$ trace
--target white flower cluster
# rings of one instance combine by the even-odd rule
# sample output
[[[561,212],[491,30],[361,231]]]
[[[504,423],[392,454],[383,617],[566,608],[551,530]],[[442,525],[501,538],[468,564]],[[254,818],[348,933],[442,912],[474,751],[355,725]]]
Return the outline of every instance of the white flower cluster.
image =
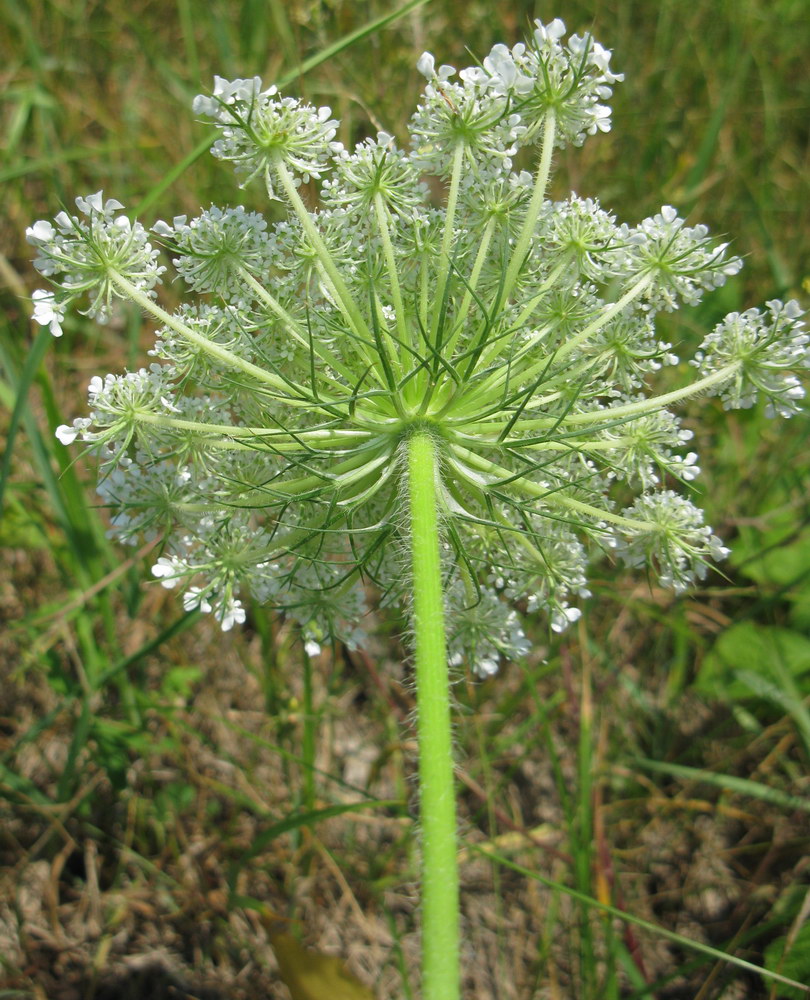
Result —
[[[223,209],[213,206],[188,223],[186,216],[175,217],[171,225],[161,221],[153,227],[153,231],[178,253],[172,263],[191,289],[201,293],[212,292],[229,301],[241,301],[245,292],[245,273],[261,281],[267,281],[273,258],[273,243],[267,234],[267,221],[257,213],[245,211],[243,207]]]
[[[644,297],[653,303],[656,309],[672,310],[677,308],[679,299],[690,306],[700,302],[703,292],[721,286],[729,276],[737,274],[743,265],[739,257],[726,258],[726,243],[713,248],[706,226],[686,227],[672,206],[663,206],[660,212],[650,219],[644,220],[630,235],[629,271],[648,276],[651,280]]]
[[[119,376],[110,373],[104,377],[94,376],[88,385],[89,417],[76,419],[72,425],[60,425],[55,433],[62,444],[71,444],[77,437],[98,447],[104,446],[113,460],[124,455],[134,437],[139,423],[147,419],[160,424],[161,416],[180,411],[171,399],[173,391],[167,372],[162,366],[154,364],[149,368]]]
[[[198,333],[200,340],[191,341],[167,325],[159,330],[155,346],[148,353],[167,362],[183,377],[192,380],[196,386],[227,393],[234,370],[228,367],[224,359],[212,357],[208,349],[209,343],[217,346],[228,355],[252,362],[255,357],[256,346],[252,333],[252,322],[248,314],[231,305],[216,306],[203,302],[182,304],[176,315],[184,327]]]
[[[519,146],[534,144],[543,131],[548,113],[553,112],[556,124],[555,146],[581,145],[587,136],[610,129],[610,108],[601,103],[611,97],[612,85],[624,78],[609,70],[610,52],[589,37],[573,35],[564,43],[565,25],[559,18],[544,26],[539,20],[528,44],[519,43],[512,48],[497,43],[480,66],[469,67],[457,73],[454,67],[442,64],[437,72],[433,55],[424,52],[417,66],[429,81],[424,97],[410,125],[421,164],[442,174],[447,172],[460,138],[464,140],[468,152],[492,157],[507,166]]]
[[[657,572],[662,584],[683,591],[726,552],[697,509],[674,490],[698,476],[698,459],[672,408],[691,396],[719,394],[726,406],[748,406],[763,396],[772,414],[793,415],[803,391],[797,379],[810,364],[807,338],[796,302],[729,315],[700,345],[694,381],[659,397],[649,383],[657,371],[679,359],[656,334],[656,314],[692,305],[741,266],[699,226],[687,226],[671,205],[635,226],[621,223],[591,198],[547,198],[554,150],[610,128],[611,54],[588,36],[570,36],[559,19],[536,27],[526,44],[495,47],[481,64],[457,72],[425,53],[418,63],[428,82],[411,125],[412,148],[403,151],[385,131],[348,152],[337,143],[331,113],[282,96],[258,80],[215,80],[213,95],[196,97],[193,108],[219,128],[214,155],[233,163],[240,178],[263,180],[269,197],[287,199],[289,217],[273,224],[241,207],[204,209],[197,218],[159,222],[153,230],[195,298],[169,314],[153,298],[162,269],[142,227],[100,194],[76,201],[82,216],[37,223],[27,232],[53,288],[34,293],[35,319],[57,334],[68,303],[87,301],[89,314],[105,321],[113,298],[128,298],[153,318],[158,332],[151,368],[91,381],[88,415],[56,430],[62,443],[81,441],[101,459],[100,491],[120,540],[163,539],[154,574],[165,586],[183,589],[185,607],[210,612],[227,628],[245,619],[247,599],[272,604],[301,622],[312,645],[332,636],[361,643],[367,584],[407,611],[410,587],[400,559],[408,529],[407,446],[413,434],[431,435],[438,455],[452,659],[486,675],[527,648],[516,609],[544,613],[555,632],[575,621],[587,589],[589,560],[608,551]],[[511,169],[519,146],[538,146],[536,171]],[[305,205],[298,184],[320,179],[320,206]],[[446,180],[444,203],[432,201],[426,171]]]
[[[646,527],[634,533],[620,536],[616,540],[616,548],[628,565],[638,567],[650,566],[657,571],[662,586],[681,592],[689,588],[696,577],[701,580],[706,576],[708,558],[717,561],[725,558],[730,551],[703,521],[703,513],[688,500],[671,491],[663,491],[656,494],[641,495],[624,513],[627,517],[638,518]]]
[[[726,409],[751,407],[760,395],[768,400],[767,415],[793,416],[800,411],[798,403],[806,393],[795,372],[810,369],[810,339],[802,321],[803,312],[795,300],[784,304],[776,299],[767,303],[767,315],[756,309],[729,314],[704,340],[692,363],[703,375],[726,371],[729,375],[722,385],[720,394]]]
[[[341,144],[333,141],[338,123],[330,118],[331,110],[327,107],[315,108],[296,99],[279,97],[275,85],[262,91],[260,79],[228,81],[216,76],[213,96],[198,95],[193,102],[193,112],[207,117],[220,128],[220,137],[211,148],[214,156],[234,163],[238,173],[245,176],[245,184],[258,175],[264,178],[270,197],[274,197],[273,182],[275,165],[279,162],[287,163],[305,183],[311,178],[320,178],[326,167],[331,154],[342,149]]]
[[[403,151],[398,150],[392,136],[381,131],[375,139],[368,139],[358,145],[352,154],[345,150],[340,150],[335,163],[335,179],[324,179],[322,197],[325,204],[343,208],[355,213],[369,212],[379,197],[389,212],[407,219],[415,209],[424,204],[426,192],[420,181],[419,174],[410,158]]]
[[[461,152],[474,166],[491,161],[494,167],[511,168],[511,156],[517,152],[519,138],[526,132],[519,115],[508,110],[509,100],[493,90],[473,72],[462,71],[457,82],[450,79],[457,73],[453,67],[443,65],[436,74],[432,54],[426,53],[419,59],[418,68],[429,80],[422,99],[410,123],[410,129],[414,150],[414,162],[419,168],[444,176],[452,171],[453,157]]]
[[[503,44],[496,45],[483,63],[483,70],[469,70],[471,75],[496,93],[514,100],[527,126],[521,138],[523,143],[533,140],[544,115],[553,109],[559,128],[557,146],[581,145],[587,136],[611,130],[610,107],[599,102],[610,99],[613,84],[623,80],[623,75],[613,73],[609,67],[611,53],[589,36],[571,35],[564,44],[566,29],[563,20],[555,19],[545,26],[539,20],[528,44],[519,43],[510,50]]]
[[[696,479],[700,472],[695,451],[689,451],[684,455],[673,454],[672,449],[680,449],[694,437],[693,431],[681,427],[676,416],[668,410],[659,411],[605,428],[591,445],[592,454],[602,450],[609,452],[621,450],[624,459],[615,472],[616,476],[631,482],[637,482],[645,489],[651,489],[658,485],[664,476],[687,482]]]
[[[491,589],[480,589],[476,595],[466,595],[462,588],[456,587],[448,596],[449,617],[451,629],[448,639],[448,656],[450,665],[455,667],[470,662],[476,674],[483,678],[497,674],[502,659],[520,660],[530,652],[531,645],[523,630],[518,614]]]
[[[139,290],[150,293],[166,269],[156,263],[160,252],[149,244],[146,232],[140,223],[131,223],[127,216],[114,214],[124,208],[121,203],[113,199],[104,200],[101,190],[85,198],[77,197],[76,204],[83,218],[61,211],[54,220],[54,225],[42,219],[26,230],[28,241],[40,251],[34,263],[38,271],[58,284],[59,291],[41,290],[34,293],[35,310],[34,320],[49,327],[55,336],[61,336],[61,323],[68,305],[83,293],[88,293],[91,301],[85,313],[103,322],[109,319],[112,299],[124,297],[112,278],[113,272],[123,277]]]

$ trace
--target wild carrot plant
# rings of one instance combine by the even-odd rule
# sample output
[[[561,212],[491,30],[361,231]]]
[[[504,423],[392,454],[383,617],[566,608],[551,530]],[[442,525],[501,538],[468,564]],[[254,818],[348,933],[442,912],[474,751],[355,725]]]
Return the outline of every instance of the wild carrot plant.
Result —
[[[245,620],[245,594],[299,621],[305,641],[363,644],[367,594],[401,610],[411,621],[417,685],[422,865],[423,994],[427,1000],[451,1000],[459,993],[458,889],[448,667],[466,666],[483,677],[530,648],[515,607],[544,614],[557,633],[578,617],[591,559],[618,558],[682,592],[728,552],[683,490],[700,471],[674,407],[690,397],[716,395],[727,408],[750,406],[763,396],[771,413],[791,417],[803,393],[796,374],[810,365],[808,342],[795,301],[730,314],[705,337],[677,389],[656,394],[649,385],[656,372],[680,359],[656,334],[655,315],[691,305],[739,270],[742,261],[668,206],[636,225],[620,223],[591,198],[547,199],[554,152],[610,128],[609,96],[616,81],[607,49],[554,20],[511,49],[497,44],[481,64],[458,71],[425,53],[417,65],[428,81],[411,123],[408,150],[382,131],[350,151],[339,145],[330,109],[312,107],[254,79],[221,80],[192,107],[218,130],[213,156],[232,163],[242,183],[260,182],[289,212],[275,225],[237,205],[157,222],[150,233],[99,192],[27,230],[51,289],[35,292],[35,319],[58,336],[66,310],[75,304],[101,323],[110,320],[120,299],[137,305],[158,328],[149,367],[91,379],[88,414],[56,430],[63,445],[81,441],[100,463],[99,493],[111,512],[112,533],[125,543],[160,538],[161,552],[151,571],[165,587],[182,589],[184,606],[213,614],[225,630]],[[164,272],[161,247],[194,297],[171,314],[159,305],[156,291]],[[523,146],[536,149],[534,172],[512,167]],[[424,181],[436,177],[445,193],[440,204]]]

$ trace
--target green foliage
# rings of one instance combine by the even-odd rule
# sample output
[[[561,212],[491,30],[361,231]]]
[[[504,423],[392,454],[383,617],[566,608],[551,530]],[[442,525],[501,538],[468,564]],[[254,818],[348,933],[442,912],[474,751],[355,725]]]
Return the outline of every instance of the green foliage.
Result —
[[[810,639],[793,630],[747,622],[742,622],[733,626],[723,633],[703,662],[695,687],[701,693],[717,699],[744,699],[758,696],[757,678],[763,683],[780,687],[784,671],[799,685],[806,684],[810,668]]]
[[[796,932],[778,938],[770,943],[765,951],[765,966],[772,971],[777,971],[802,983],[810,982],[810,921],[802,924]],[[785,1000],[800,1000],[807,994],[796,988],[782,985],[774,988],[771,997],[787,998]]]

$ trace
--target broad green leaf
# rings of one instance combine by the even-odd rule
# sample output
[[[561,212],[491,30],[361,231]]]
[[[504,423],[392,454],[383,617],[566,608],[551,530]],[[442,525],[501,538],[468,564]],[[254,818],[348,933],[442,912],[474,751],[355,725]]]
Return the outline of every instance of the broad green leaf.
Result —
[[[722,634],[704,661],[695,685],[696,690],[705,695],[726,700],[739,700],[758,696],[740,675],[758,675],[765,680],[778,684],[783,671],[796,680],[810,673],[810,639],[792,630],[743,622],[733,626]]]
[[[777,972],[803,983],[810,983],[810,921],[803,924],[794,938],[786,955],[785,952],[788,935],[779,938],[770,943],[764,951],[765,966],[771,971]],[[779,985],[776,990],[776,997],[792,1000],[801,1000],[806,994],[791,986]]]

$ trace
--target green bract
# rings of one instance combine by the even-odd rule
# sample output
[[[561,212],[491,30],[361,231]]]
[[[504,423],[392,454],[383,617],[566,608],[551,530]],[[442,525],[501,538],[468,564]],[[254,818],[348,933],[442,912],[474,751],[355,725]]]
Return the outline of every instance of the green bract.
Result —
[[[150,369],[92,381],[89,416],[57,431],[64,444],[80,438],[101,458],[100,492],[113,513],[113,531],[127,542],[159,536],[165,545],[153,571],[165,586],[183,588],[185,605],[214,613],[225,629],[245,618],[242,601],[248,593],[300,620],[312,640],[331,635],[361,643],[365,584],[375,584],[387,602],[409,607],[406,446],[415,434],[428,436],[435,447],[450,656],[485,674],[527,648],[512,602],[544,610],[557,631],[577,617],[576,599],[587,593],[587,561],[608,551],[658,572],[666,586],[685,588],[725,551],[696,508],[672,488],[697,476],[696,457],[670,406],[698,392],[719,394],[727,406],[746,406],[763,394],[774,412],[791,415],[802,392],[796,373],[810,364],[800,311],[795,302],[731,315],[708,336],[696,356],[697,380],[662,397],[650,393],[648,377],[679,359],[655,336],[655,313],[693,304],[741,266],[699,226],[687,226],[670,205],[635,227],[619,223],[590,198],[545,199],[553,150],[610,128],[611,55],[588,37],[572,36],[558,20],[538,27],[526,45],[496,46],[482,64],[457,72],[425,54],[418,63],[428,82],[411,125],[411,147],[402,151],[385,132],[347,152],[337,143],[330,111],[280,96],[258,80],[216,80],[213,95],[196,97],[193,107],[219,130],[212,152],[291,207],[288,219],[274,225],[240,207],[216,208],[155,225],[154,234],[197,299],[168,315],[153,298],[162,269],[142,227],[114,214],[122,207],[98,194],[77,201],[79,214],[36,223],[28,232],[53,291],[37,293],[35,318],[55,330],[74,299],[103,322],[116,298],[132,300],[155,319],[159,334]],[[518,148],[537,145],[536,172],[512,170]],[[611,493],[615,480],[640,492],[630,507],[618,510]],[[321,207],[305,204],[298,184],[321,180]],[[429,172],[445,180],[444,203],[434,203],[424,179]]]

